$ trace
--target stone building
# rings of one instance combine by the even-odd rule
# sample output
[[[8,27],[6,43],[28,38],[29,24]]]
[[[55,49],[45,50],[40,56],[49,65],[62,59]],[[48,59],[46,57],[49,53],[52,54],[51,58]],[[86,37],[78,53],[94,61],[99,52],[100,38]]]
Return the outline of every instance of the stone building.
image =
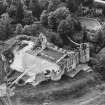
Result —
[[[34,86],[42,81],[49,79],[54,80],[59,80],[62,76],[62,75],[71,73],[72,70],[72,77],[73,77],[82,69],[75,69],[82,63],[87,63],[89,60],[89,47],[87,43],[80,44],[80,45],[79,49],[73,50],[75,51],[69,50],[65,50],[61,48],[59,48],[51,43],[47,42],[47,40],[45,36],[41,33],[39,37],[36,42],[35,42],[31,40],[20,40],[22,41],[16,44],[11,52],[14,56],[13,58],[8,61],[10,63],[9,66],[11,69],[21,73],[21,74],[12,84],[16,83],[26,75],[29,77],[26,80],[25,78],[25,83],[32,83]],[[5,60],[3,61],[7,61],[6,58],[9,59],[5,56],[7,55],[2,55]],[[7,53],[9,52],[7,51],[6,51]],[[5,51],[4,52],[5,54]]]

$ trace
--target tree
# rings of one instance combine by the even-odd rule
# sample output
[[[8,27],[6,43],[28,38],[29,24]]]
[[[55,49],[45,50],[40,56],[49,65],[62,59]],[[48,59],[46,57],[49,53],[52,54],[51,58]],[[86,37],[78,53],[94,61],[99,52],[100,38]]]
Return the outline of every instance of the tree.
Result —
[[[95,0],[82,0],[83,7],[84,6],[89,6],[90,8],[93,7],[94,1]]]
[[[30,0],[25,0],[25,4],[29,9]]]
[[[48,15],[47,10],[43,10],[43,11],[40,17],[40,21],[42,25],[47,26],[48,24]]]
[[[80,0],[67,0],[67,9],[68,7],[71,12],[76,12],[77,11],[80,4]]]
[[[70,12],[68,8],[64,7],[61,7],[57,9],[56,10],[54,13],[56,17],[57,21],[57,23],[60,23],[61,20],[66,19],[66,17],[70,15]]]
[[[24,10],[24,19],[23,17],[22,21],[25,26],[26,24],[29,25],[34,23],[34,21],[38,20],[32,15],[32,11],[26,10]]]
[[[59,25],[57,31],[60,35],[63,41],[64,45],[69,43],[68,42],[67,36],[70,36],[72,33],[71,23],[70,25],[67,20],[62,20]]]
[[[63,7],[67,7],[67,3],[66,2],[62,2],[57,6],[58,8]]]
[[[16,22],[18,23],[22,23],[22,18],[23,20],[24,16],[23,4],[20,2],[19,1],[16,9]]]
[[[6,1],[9,7],[11,5],[12,1],[10,0],[6,0]]]
[[[25,34],[31,36],[38,36],[39,34],[42,30],[41,26],[37,24],[33,24],[31,25],[25,25],[23,29],[23,34]]]
[[[59,24],[61,20],[66,19],[66,18],[70,13],[68,9],[69,8],[63,7],[59,7],[61,8],[56,9],[56,11],[52,12],[49,13],[48,20],[48,24],[50,27],[50,28],[55,30],[56,31]]]
[[[20,35],[18,34],[22,34],[23,30],[23,28],[21,24],[17,24],[15,32],[15,34]]]
[[[47,10],[49,3],[49,1],[47,0],[39,0],[40,7],[44,10]]]
[[[67,20],[62,20],[59,25],[57,31],[60,35],[70,35],[73,33],[72,30],[73,32],[72,27],[71,25],[73,24],[69,24]]]
[[[69,14],[66,19],[62,20],[58,26],[57,31],[60,35],[64,41],[65,45],[67,41],[67,36],[71,37],[72,38],[77,42],[81,42],[83,38],[83,34],[81,25],[78,21],[78,20],[70,16],[72,15]]]
[[[1,37],[0,38],[1,40],[5,40],[11,37],[13,33],[13,31],[11,27],[11,23],[10,25],[11,21],[11,19],[8,14],[9,13],[5,13],[1,15],[0,24],[0,33]]]
[[[98,58],[96,63],[93,67],[93,70],[98,73],[99,73],[102,80],[105,80],[105,56],[101,57],[104,59],[99,60]]]
[[[15,18],[16,14],[16,7],[13,5],[9,5],[11,6],[6,9],[8,10],[6,10],[11,18]]]
[[[83,31],[79,32],[75,32],[72,37],[73,41],[74,41],[78,43],[83,43],[84,42],[83,38],[84,36]]]
[[[0,69],[1,67],[0,72],[0,85],[4,83],[5,81],[5,76],[6,74],[4,68],[4,61],[3,63],[1,56],[0,59]]]
[[[100,47],[104,47],[105,45],[105,36],[102,30],[98,31],[98,33],[96,35],[97,39],[96,42]]]
[[[80,32],[78,31],[82,31],[82,27],[81,24],[78,19],[73,18],[73,20],[72,20],[74,25],[75,31]]]
[[[41,24],[32,24],[31,27],[31,29],[32,27],[31,32],[33,36],[38,36],[39,34],[42,30],[42,29],[40,25]]]
[[[105,7],[103,7],[103,9],[102,13],[105,17]]]
[[[70,25],[71,23],[72,25],[72,30],[76,30],[74,31],[79,32],[83,30],[82,27],[82,26],[78,19],[74,17],[71,17],[71,15],[68,15],[66,19]]]
[[[37,18],[38,20],[40,17],[40,13],[41,15],[42,10],[39,4],[39,1],[37,0],[30,0],[30,8],[32,11],[33,16]]]
[[[10,23],[8,22],[6,22],[2,20],[0,20],[0,40],[5,40],[11,37],[13,33],[11,27]]]
[[[49,3],[48,8],[48,12],[55,11],[56,10],[58,5],[60,4],[60,0],[50,0]]]
[[[48,26],[54,31],[58,30],[57,29],[58,24],[57,23],[56,17],[54,13],[55,12],[50,12],[48,16]]]
[[[6,10],[7,6],[5,5],[2,4],[4,3],[0,3],[0,15],[6,12]]]
[[[23,29],[23,34],[28,35],[30,36],[31,34],[31,26],[29,25],[25,25]]]
[[[46,36],[48,41],[60,47],[64,46],[63,45],[63,42],[59,34],[55,32],[50,31],[52,32],[50,32],[49,30],[47,33],[46,31]]]

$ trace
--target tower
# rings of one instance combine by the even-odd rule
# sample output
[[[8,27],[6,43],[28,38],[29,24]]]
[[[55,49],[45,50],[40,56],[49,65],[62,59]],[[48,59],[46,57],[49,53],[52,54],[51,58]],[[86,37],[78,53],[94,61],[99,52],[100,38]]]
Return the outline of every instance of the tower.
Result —
[[[80,61],[81,63],[85,63],[89,61],[90,57],[89,44],[87,43],[82,43],[80,46]]]

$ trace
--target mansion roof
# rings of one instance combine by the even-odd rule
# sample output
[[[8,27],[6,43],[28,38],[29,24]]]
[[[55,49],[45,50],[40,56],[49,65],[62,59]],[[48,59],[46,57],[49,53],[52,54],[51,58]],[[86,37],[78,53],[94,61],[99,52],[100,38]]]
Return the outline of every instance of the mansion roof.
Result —
[[[40,49],[38,53],[36,50],[32,50],[26,51],[26,53],[31,54],[31,55],[41,57],[39,58],[44,59],[52,62],[56,62],[62,58],[62,59],[67,55],[67,51],[61,48],[59,48],[56,46],[54,47],[46,47],[45,49],[41,50]],[[72,54],[76,52],[72,51],[68,51],[69,55],[71,53]]]

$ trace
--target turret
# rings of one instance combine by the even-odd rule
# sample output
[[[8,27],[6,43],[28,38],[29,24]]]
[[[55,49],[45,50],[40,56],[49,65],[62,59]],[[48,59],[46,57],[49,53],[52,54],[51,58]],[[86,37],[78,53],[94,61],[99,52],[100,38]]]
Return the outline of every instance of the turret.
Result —
[[[82,43],[80,46],[80,61],[81,63],[85,63],[89,61],[90,59],[90,54],[89,47],[89,43]]]

